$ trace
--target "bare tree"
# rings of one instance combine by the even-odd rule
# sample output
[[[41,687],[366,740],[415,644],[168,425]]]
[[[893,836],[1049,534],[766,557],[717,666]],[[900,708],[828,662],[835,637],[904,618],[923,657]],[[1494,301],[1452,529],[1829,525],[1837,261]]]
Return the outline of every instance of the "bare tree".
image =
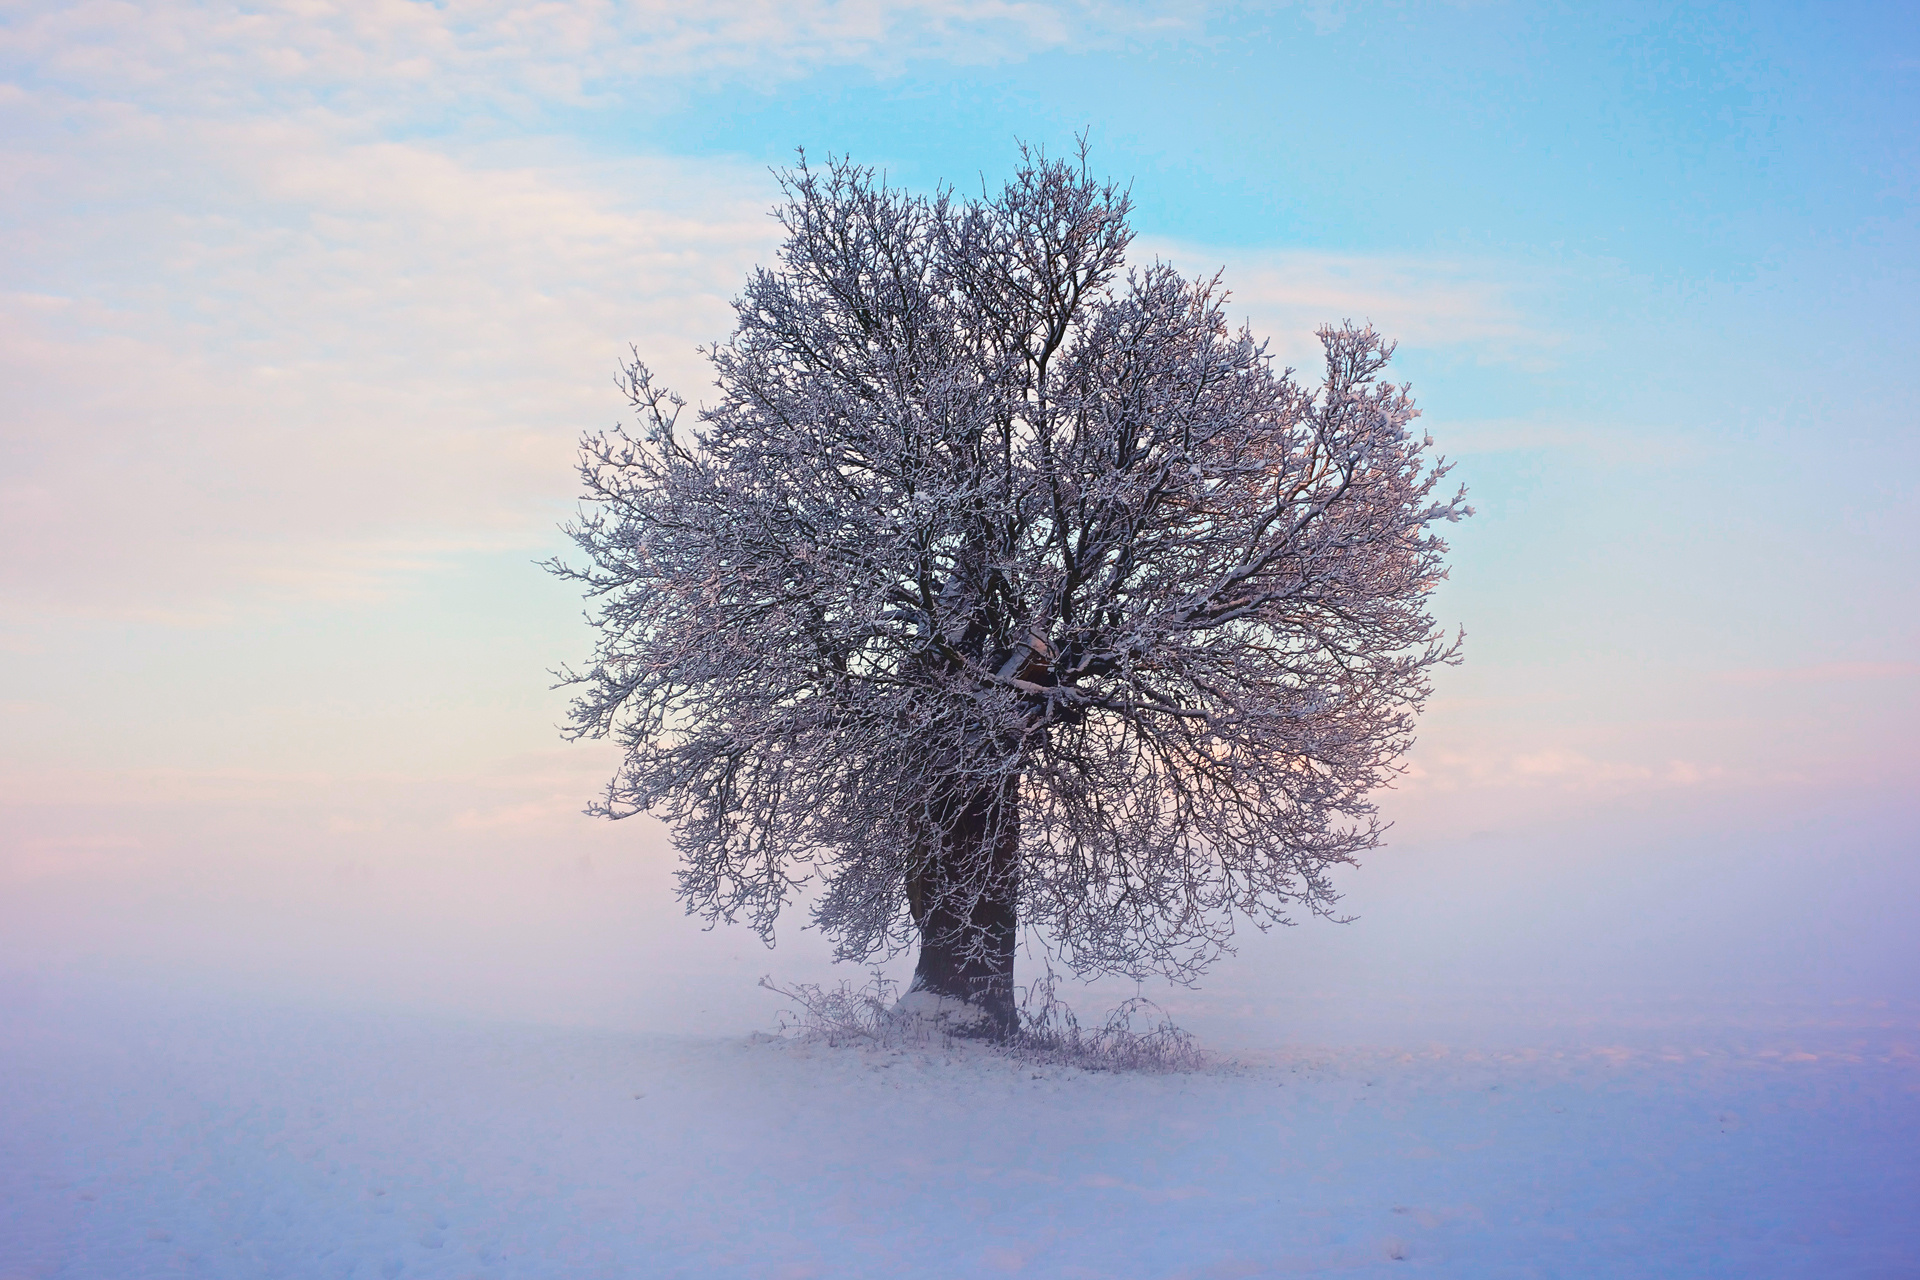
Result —
[[[586,437],[581,468],[588,505],[568,530],[587,560],[549,567],[586,588],[599,641],[590,666],[561,676],[578,687],[569,734],[617,739],[626,761],[593,811],[613,818],[653,809],[675,825],[683,899],[711,921],[744,919],[769,940],[781,907],[817,876],[814,919],[851,959],[921,948],[913,988],[944,999],[988,1036],[1011,1031],[1016,926],[1032,927],[1074,972],[1193,977],[1228,943],[1237,917],[1264,926],[1335,902],[1328,869],[1377,844],[1382,830],[1367,795],[1396,771],[1434,666],[1457,658],[1425,607],[1445,569],[1436,524],[1470,514],[1461,496],[1434,496],[1447,465],[1427,459],[1408,388],[1379,380],[1393,348],[1368,328],[1324,328],[1325,381],[1305,389],[1247,331],[1228,328],[1219,278],[1188,280],[1163,263],[1128,267],[1128,195],[1085,167],[1024,151],[1018,172],[996,197],[911,196],[845,160],[783,174],[785,245],[745,286],[732,341],[708,350],[719,396],[692,427],[637,357],[625,373],[639,428]]]

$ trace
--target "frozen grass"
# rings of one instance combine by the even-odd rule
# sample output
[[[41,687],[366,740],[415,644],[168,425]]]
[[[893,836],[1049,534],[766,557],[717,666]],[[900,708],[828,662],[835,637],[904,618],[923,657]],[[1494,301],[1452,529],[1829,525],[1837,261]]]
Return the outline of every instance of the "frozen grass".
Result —
[[[1060,998],[1051,972],[1023,990],[1019,1033],[1008,1043],[984,1046],[1014,1060],[1094,1071],[1153,1072],[1192,1072],[1212,1065],[1213,1060],[1152,1001],[1140,996],[1127,1000],[1111,1011],[1098,1030],[1084,1030],[1071,1006]],[[788,998],[794,1006],[780,1015],[781,1034],[834,1047],[856,1046],[887,1049],[959,1049],[961,1040],[943,1022],[901,1009],[901,986],[876,970],[861,986],[844,980],[832,988],[806,983],[783,987],[764,977],[760,986]]]
[[[927,1019],[899,1017],[893,1012],[900,993],[898,985],[877,972],[861,987],[844,980],[831,988],[806,982],[783,987],[768,977],[761,978],[759,986],[787,998],[794,1007],[780,1011],[779,1034],[806,1042],[816,1042],[831,1046],[912,1047],[951,1046],[953,1038]]]
[[[1139,995],[1125,1001],[1110,1012],[1099,1030],[1086,1032],[1071,1007],[1058,997],[1053,976],[1050,972],[1027,989],[1021,1011],[1021,1032],[1016,1051],[1027,1059],[1094,1070],[1165,1073],[1197,1071],[1217,1063],[1155,1003]]]

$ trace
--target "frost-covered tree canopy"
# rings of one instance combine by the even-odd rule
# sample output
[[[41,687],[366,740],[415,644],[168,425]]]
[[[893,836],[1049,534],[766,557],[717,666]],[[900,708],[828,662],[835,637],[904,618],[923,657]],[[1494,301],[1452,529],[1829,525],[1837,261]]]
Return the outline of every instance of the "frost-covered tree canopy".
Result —
[[[845,161],[785,173],[784,247],[746,283],[732,340],[709,351],[719,394],[693,421],[637,359],[626,375],[639,426],[585,439],[582,468],[589,506],[569,530],[586,560],[555,567],[595,601],[596,653],[574,682],[573,734],[615,737],[627,754],[596,812],[656,811],[675,826],[689,908],[770,934],[778,911],[815,876],[814,919],[853,958],[923,945],[919,985],[1004,1015],[1015,922],[1034,927],[1076,972],[1191,976],[1227,942],[1237,915],[1264,924],[1334,902],[1328,872],[1379,840],[1370,792],[1393,774],[1436,666],[1457,654],[1426,609],[1447,549],[1433,527],[1470,513],[1461,496],[1435,496],[1445,465],[1428,459],[1407,388],[1380,379],[1393,348],[1368,328],[1323,328],[1324,380],[1305,387],[1225,317],[1219,279],[1188,280],[1164,263],[1128,265],[1128,197],[1075,164],[1029,155],[1001,194],[981,199],[912,196]]]

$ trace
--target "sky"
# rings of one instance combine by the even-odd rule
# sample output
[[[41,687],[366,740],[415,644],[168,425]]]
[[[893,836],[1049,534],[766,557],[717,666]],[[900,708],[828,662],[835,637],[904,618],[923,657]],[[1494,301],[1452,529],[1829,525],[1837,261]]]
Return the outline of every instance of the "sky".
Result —
[[[538,570],[575,505],[574,443],[623,415],[614,375],[629,345],[693,401],[710,388],[698,346],[727,337],[730,299],[776,246],[774,169],[796,155],[848,155],[912,189],[994,186],[1026,141],[1059,152],[1086,136],[1094,169],[1132,182],[1138,254],[1224,277],[1235,312],[1309,377],[1317,324],[1361,318],[1400,340],[1396,364],[1479,513],[1459,528],[1436,615],[1467,632],[1467,663],[1442,675],[1403,779],[1381,797],[1389,844],[1339,881],[1355,921],[1255,934],[1180,1006],[1223,1038],[1422,1034],[1495,1008],[1546,1021],[1662,1010],[1920,1009],[1919,597],[1920,13],[1907,4],[1743,5],[953,3],[306,0],[250,4],[16,1],[0,10],[0,654],[0,975],[58,974],[600,1026],[746,1026],[769,1009],[753,978],[830,978],[824,944],[793,922],[770,953],[742,929],[704,932],[673,903],[668,834],[648,817],[611,825],[580,814],[615,763],[605,744],[563,744],[549,670],[588,651],[578,596]]]

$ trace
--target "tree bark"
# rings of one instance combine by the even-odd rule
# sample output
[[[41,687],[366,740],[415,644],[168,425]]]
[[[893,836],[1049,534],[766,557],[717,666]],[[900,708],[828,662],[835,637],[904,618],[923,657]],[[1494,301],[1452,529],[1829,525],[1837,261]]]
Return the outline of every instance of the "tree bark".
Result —
[[[1009,1039],[1018,1028],[1013,991],[1019,840],[1016,779],[970,794],[953,806],[943,834],[923,845],[907,884],[910,909],[921,936],[921,949],[910,991],[923,991],[962,1002],[981,1016],[979,1021],[954,1030],[996,1040]]]

